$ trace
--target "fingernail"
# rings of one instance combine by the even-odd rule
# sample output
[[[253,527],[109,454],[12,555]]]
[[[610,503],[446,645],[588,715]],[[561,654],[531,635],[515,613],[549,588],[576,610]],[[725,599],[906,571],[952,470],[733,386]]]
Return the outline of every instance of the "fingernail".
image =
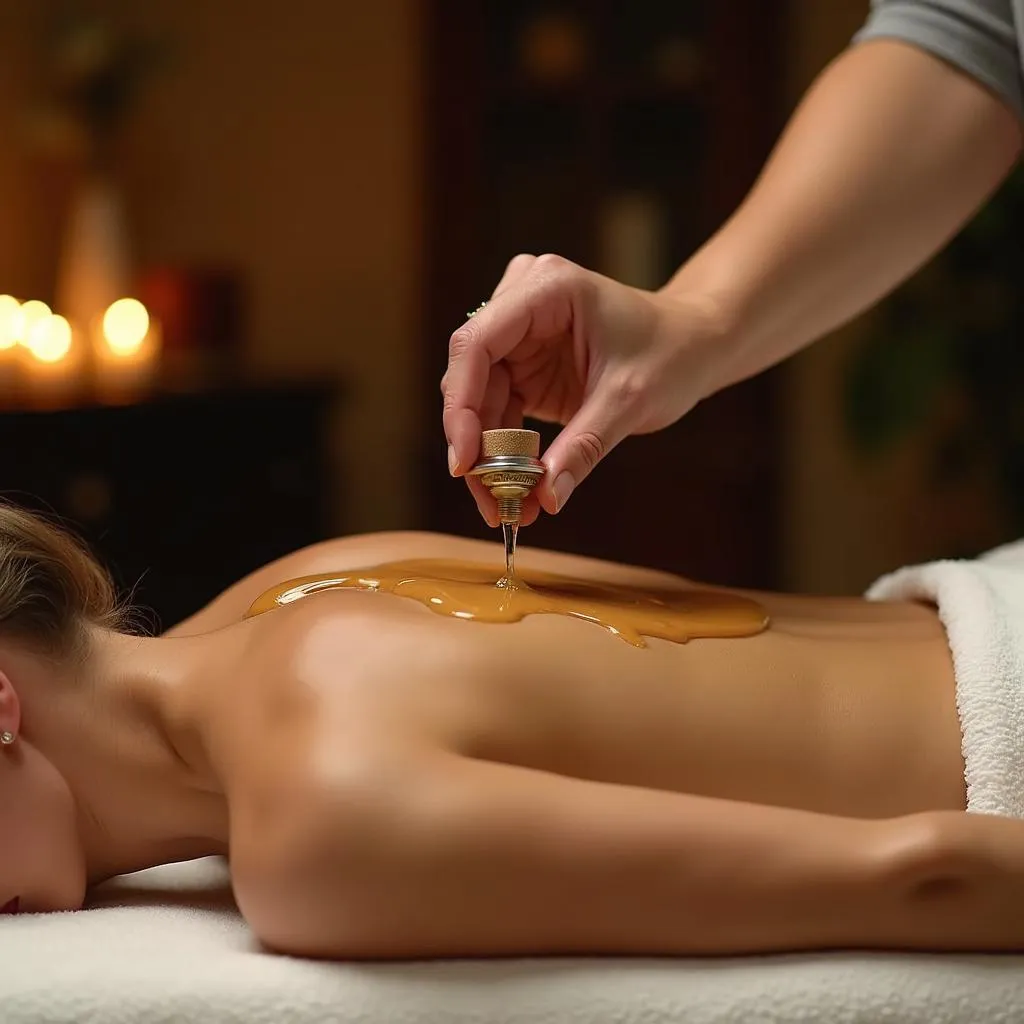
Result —
[[[571,495],[575,486],[575,482],[570,472],[564,470],[555,480],[552,488],[555,501],[555,505],[556,511],[560,511]]]
[[[447,458],[450,475],[455,476],[458,471],[458,460],[453,446],[449,443],[447,451]]]

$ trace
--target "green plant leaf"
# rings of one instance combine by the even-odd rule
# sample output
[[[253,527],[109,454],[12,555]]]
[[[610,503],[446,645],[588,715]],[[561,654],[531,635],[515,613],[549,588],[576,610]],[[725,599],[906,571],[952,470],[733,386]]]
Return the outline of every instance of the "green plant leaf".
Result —
[[[977,471],[994,473],[1004,510],[1017,533],[1024,534],[1024,294],[1019,271],[1024,265],[1024,170],[1017,170],[960,236],[876,312],[874,332],[849,360],[842,397],[844,422],[850,443],[862,454],[879,455],[914,432],[929,426],[947,396],[955,393],[958,419],[937,437],[930,454],[936,488]]]

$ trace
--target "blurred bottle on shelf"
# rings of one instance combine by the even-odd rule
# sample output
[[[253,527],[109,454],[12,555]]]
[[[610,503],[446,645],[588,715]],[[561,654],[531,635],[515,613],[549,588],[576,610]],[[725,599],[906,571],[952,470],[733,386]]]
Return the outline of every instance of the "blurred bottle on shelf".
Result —
[[[245,293],[240,275],[229,268],[193,267],[155,267],[140,276],[138,288],[140,298],[162,325],[162,348],[161,387],[171,391],[192,391],[229,382],[239,373],[245,314]]]
[[[655,195],[641,191],[625,191],[608,196],[599,211],[598,234],[600,272],[616,280],[634,287],[653,289],[661,286],[667,276],[667,256],[669,240],[668,218],[662,201]]]
[[[519,65],[528,79],[543,85],[563,85],[581,79],[587,71],[590,56],[587,30],[582,20],[568,12],[550,11],[538,15],[526,24],[521,33],[519,43]]]

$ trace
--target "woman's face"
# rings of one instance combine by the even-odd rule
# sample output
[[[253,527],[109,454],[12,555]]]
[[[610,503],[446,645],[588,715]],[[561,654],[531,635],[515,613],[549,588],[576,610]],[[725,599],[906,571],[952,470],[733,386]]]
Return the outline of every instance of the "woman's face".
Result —
[[[19,735],[11,745],[0,745],[0,905],[5,911],[36,912],[79,909],[84,899],[86,884],[85,859],[77,827],[76,805],[67,784],[55,766]]]

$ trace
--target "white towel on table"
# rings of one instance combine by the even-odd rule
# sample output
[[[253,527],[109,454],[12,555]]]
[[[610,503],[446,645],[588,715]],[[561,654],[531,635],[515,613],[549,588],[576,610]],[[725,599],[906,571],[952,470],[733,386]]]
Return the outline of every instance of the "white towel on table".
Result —
[[[212,859],[140,872],[100,889],[93,908],[81,913],[0,918],[0,1020],[5,1024],[317,1024],[781,1024],[1007,1024],[1024,1020],[1024,958],[835,954],[717,960],[679,959],[564,959],[398,964],[340,964],[308,962],[261,953],[233,906],[222,862]]]
[[[867,593],[872,599],[914,599],[935,602],[947,634],[956,676],[956,700],[960,719],[969,811],[1024,817],[1024,541],[1000,547],[977,560],[941,561],[904,568],[878,580]]]

